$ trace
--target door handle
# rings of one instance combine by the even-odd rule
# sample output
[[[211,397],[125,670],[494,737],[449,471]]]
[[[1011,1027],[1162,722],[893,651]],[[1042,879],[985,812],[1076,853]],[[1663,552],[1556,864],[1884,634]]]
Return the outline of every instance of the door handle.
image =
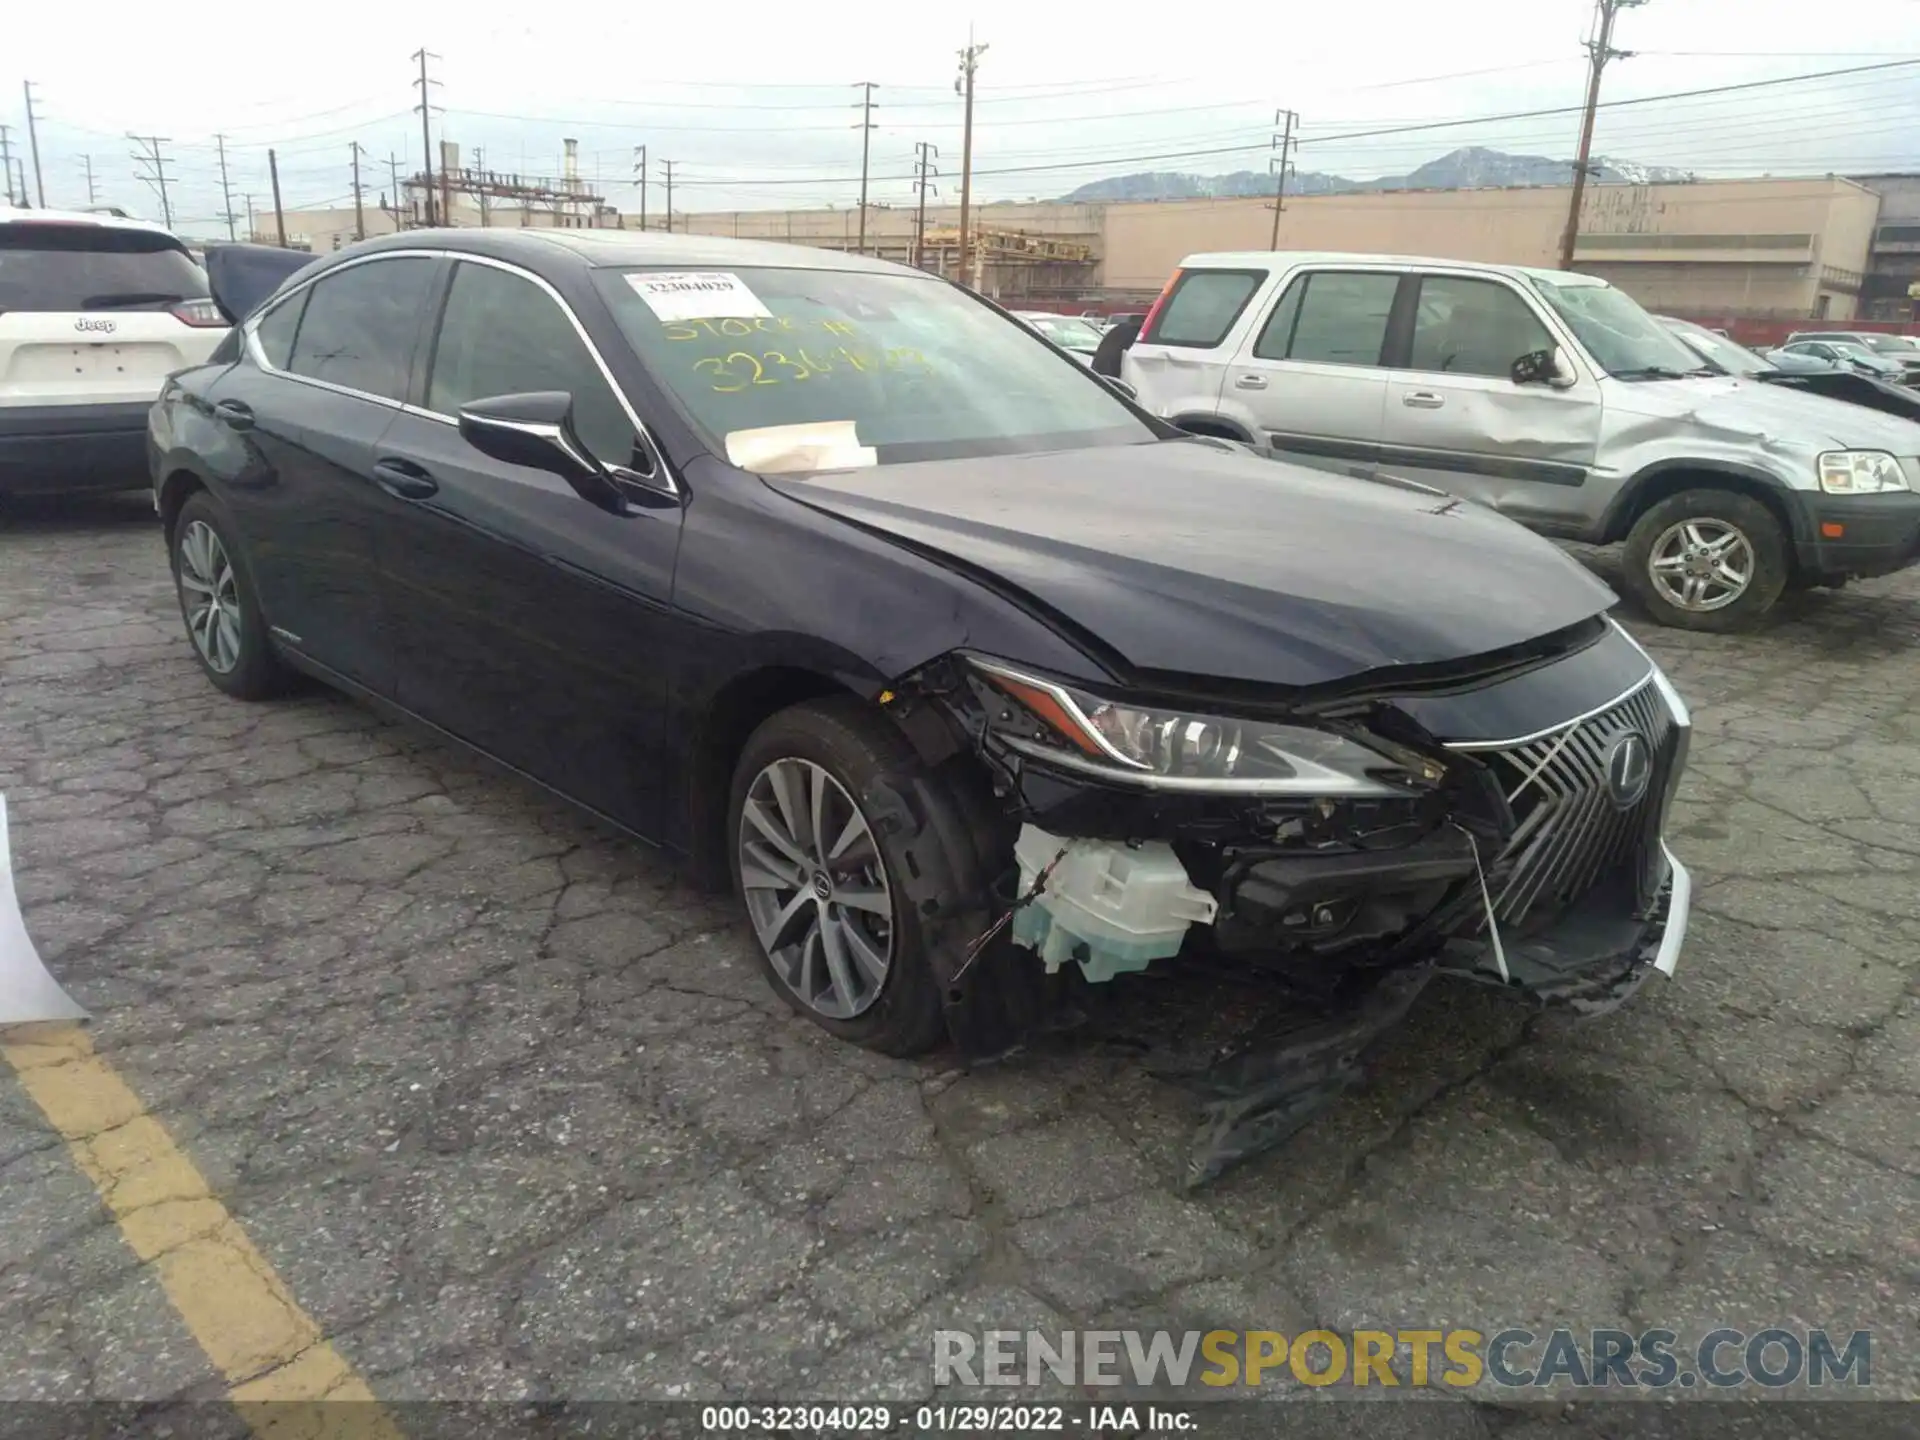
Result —
[[[1261,390],[1267,388],[1267,379],[1261,374],[1243,374],[1235,378],[1235,384],[1237,388],[1251,390]]]
[[[439,485],[426,470],[413,462],[396,457],[384,457],[375,462],[373,476],[377,484],[389,493],[406,500],[421,500],[436,494]]]
[[[1402,394],[1402,405],[1413,408],[1436,409],[1442,408],[1445,403],[1445,397],[1437,393],[1425,391],[1415,391]]]
[[[214,403],[212,408],[215,416],[235,430],[246,430],[252,428],[254,421],[252,409],[240,400],[224,399]]]

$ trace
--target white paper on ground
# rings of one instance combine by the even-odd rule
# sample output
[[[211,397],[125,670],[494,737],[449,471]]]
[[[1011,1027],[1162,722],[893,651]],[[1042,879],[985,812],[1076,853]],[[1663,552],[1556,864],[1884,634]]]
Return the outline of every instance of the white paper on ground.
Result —
[[[773,474],[872,467],[878,462],[875,448],[861,445],[854,421],[833,421],[746,429],[730,432],[726,438],[728,458],[738,468],[761,474]]]
[[[627,272],[624,279],[661,322],[679,322],[698,319],[751,318],[771,318],[771,313],[736,274],[729,272]]]
[[[0,1025],[89,1018],[86,1011],[74,1002],[44,967],[27,932],[18,902],[10,862],[5,796],[0,796]]]

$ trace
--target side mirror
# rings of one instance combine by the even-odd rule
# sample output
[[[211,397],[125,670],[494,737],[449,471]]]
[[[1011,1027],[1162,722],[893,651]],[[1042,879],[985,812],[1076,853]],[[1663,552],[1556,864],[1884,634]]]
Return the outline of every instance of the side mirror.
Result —
[[[581,443],[572,423],[572,396],[565,391],[547,391],[485,397],[460,407],[458,425],[461,436],[483,454],[505,463],[548,471],[564,480],[587,501],[614,514],[625,514],[628,507],[612,477]]]
[[[1552,388],[1561,389],[1572,388],[1577,382],[1577,373],[1563,348],[1557,346],[1528,353],[1514,360],[1509,376],[1516,385],[1544,384]]]

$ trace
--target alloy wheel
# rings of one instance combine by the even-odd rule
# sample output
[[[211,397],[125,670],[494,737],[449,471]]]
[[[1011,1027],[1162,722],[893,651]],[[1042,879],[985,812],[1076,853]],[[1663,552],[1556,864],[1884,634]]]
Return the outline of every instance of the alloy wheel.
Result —
[[[821,766],[805,759],[781,758],[765,766],[749,785],[742,807],[738,840],[740,878],[750,922],[777,975],[804,1004],[825,1018],[848,1021],[876,1002],[892,963],[893,907],[884,865],[869,823],[845,788]]]
[[[1754,549],[1746,534],[1729,522],[1710,518],[1694,518],[1672,524],[1658,536],[1649,553],[1647,564],[1650,581],[1660,597],[1675,607],[1692,612],[1710,612],[1729,606],[1741,598],[1752,583],[1756,565]]]
[[[217,533],[205,522],[196,519],[183,528],[178,544],[178,582],[184,594],[186,619],[194,645],[207,665],[219,674],[230,674],[239,662],[242,636],[240,607],[235,570]]]

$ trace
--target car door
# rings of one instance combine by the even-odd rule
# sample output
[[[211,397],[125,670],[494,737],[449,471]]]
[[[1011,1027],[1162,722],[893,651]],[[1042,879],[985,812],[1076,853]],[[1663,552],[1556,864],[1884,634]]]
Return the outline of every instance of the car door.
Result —
[[[641,437],[638,421],[573,313],[546,281],[516,267],[464,256],[454,263],[415,408],[401,417],[378,445],[377,465],[413,496],[380,537],[396,626],[400,701],[408,710],[643,834],[657,833],[665,648],[682,511],[661,461]],[[576,430],[590,454],[630,475],[631,513],[618,516],[591,503],[555,474],[492,459],[466,442],[456,424],[461,404],[484,397],[555,390],[571,393]]]
[[[1258,438],[1293,454],[1371,463],[1378,458],[1387,376],[1382,363],[1401,273],[1392,269],[1305,269],[1292,275],[1264,318],[1250,330],[1241,350],[1228,367],[1221,411],[1242,410],[1260,432]]]
[[[375,447],[399,412],[438,260],[416,254],[367,258],[329,271],[248,322],[248,361],[233,368],[210,389],[215,420],[259,453],[261,463],[246,469],[225,495],[243,535],[266,617],[283,644],[338,675],[385,696],[394,692],[393,649],[377,575],[374,534],[400,507],[374,474]]]
[[[1543,381],[1520,384],[1513,379],[1514,363],[1523,356],[1551,350],[1562,344],[1546,320],[1518,289],[1496,276],[1424,273],[1415,277],[1404,341],[1397,339],[1386,399],[1381,460],[1385,467],[1528,520],[1576,524],[1584,518],[1583,491],[1596,455],[1603,405],[1597,379],[1575,358],[1573,346],[1561,346],[1579,377],[1571,387],[1557,388]]]

